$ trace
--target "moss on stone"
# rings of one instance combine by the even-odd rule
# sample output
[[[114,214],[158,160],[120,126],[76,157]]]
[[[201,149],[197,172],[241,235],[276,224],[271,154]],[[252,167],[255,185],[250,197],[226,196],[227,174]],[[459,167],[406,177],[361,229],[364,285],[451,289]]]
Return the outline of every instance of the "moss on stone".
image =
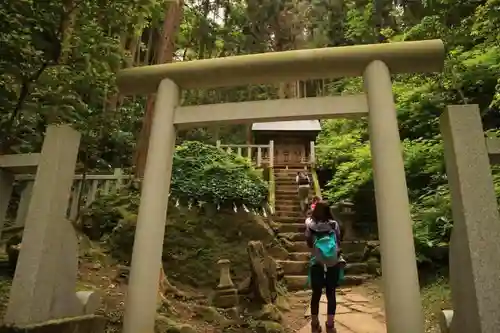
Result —
[[[257,333],[284,333],[285,331],[284,327],[280,324],[276,322],[272,321],[260,320],[262,321],[255,321],[252,326],[253,330]]]
[[[262,308],[256,315],[255,317],[260,320],[267,321],[281,322],[283,318],[281,312],[278,307],[273,304],[265,304]]]
[[[155,333],[196,333],[196,331],[191,325],[179,323],[172,319],[168,317],[159,315],[157,318],[155,324]]]

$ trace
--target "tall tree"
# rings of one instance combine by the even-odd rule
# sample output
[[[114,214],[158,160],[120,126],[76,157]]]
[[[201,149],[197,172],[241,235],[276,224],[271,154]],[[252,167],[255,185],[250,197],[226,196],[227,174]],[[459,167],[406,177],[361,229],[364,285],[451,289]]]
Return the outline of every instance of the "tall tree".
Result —
[[[163,21],[162,38],[156,49],[156,64],[170,63],[173,59],[175,50],[175,43],[176,37],[182,17],[184,4],[183,0],[177,0],[172,2],[167,2],[168,6],[165,12],[165,16]],[[154,115],[154,106],[155,94],[150,94],[147,99],[145,114],[143,120],[143,124],[139,135],[136,153],[135,154],[135,174],[137,178],[142,178],[144,174],[144,170],[147,158],[149,143],[149,139],[151,131],[151,127]]]

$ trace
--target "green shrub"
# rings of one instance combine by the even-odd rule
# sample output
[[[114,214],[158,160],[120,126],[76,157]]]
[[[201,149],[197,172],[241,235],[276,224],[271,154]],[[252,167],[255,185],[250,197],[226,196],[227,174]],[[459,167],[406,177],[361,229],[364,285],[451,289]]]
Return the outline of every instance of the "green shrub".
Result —
[[[265,203],[267,192],[267,185],[258,172],[254,170],[248,160],[233,154],[229,154],[218,148],[195,141],[187,141],[178,147],[174,156],[172,182],[171,187],[172,197],[184,202],[199,202],[212,203],[216,205],[231,207],[234,203],[239,206],[243,204],[249,207],[260,207]]]

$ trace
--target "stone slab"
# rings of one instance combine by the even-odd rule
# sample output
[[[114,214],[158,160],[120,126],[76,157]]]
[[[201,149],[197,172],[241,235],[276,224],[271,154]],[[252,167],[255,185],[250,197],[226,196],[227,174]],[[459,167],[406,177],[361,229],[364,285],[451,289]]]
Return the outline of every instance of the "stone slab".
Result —
[[[374,308],[367,305],[363,306],[362,304],[352,304],[345,299],[344,296],[337,294],[337,314],[343,313],[347,313],[352,312],[351,308],[356,311],[368,313],[377,313],[381,311],[379,308]],[[327,315],[327,297],[323,294],[320,301],[319,312],[320,315]],[[351,298],[352,299],[356,300],[360,303],[369,302],[367,299],[360,295],[356,294],[350,294]],[[310,306],[308,306],[305,312],[305,317],[309,317],[311,314],[310,310]]]
[[[340,314],[336,316],[336,321],[356,333],[386,333],[386,326],[379,321],[373,318],[371,315],[362,313],[356,313],[352,312],[354,313]]]
[[[340,294],[337,292],[336,298],[337,304],[341,304],[346,303],[346,301],[344,297]],[[327,300],[326,295],[323,294],[320,300],[321,303],[327,303]]]
[[[345,306],[341,305],[337,305],[336,314],[343,314],[352,312],[353,311],[349,308]]]
[[[361,295],[352,293],[348,293],[344,295],[344,298],[348,301],[355,303],[368,303],[369,301],[367,298]]]
[[[378,308],[365,305],[357,304],[352,304],[348,306],[350,309],[363,313],[372,314],[379,313],[382,311]]]
[[[337,333],[358,333],[351,330],[345,326],[337,322],[335,326],[337,331]],[[310,322],[310,320],[306,325],[299,330],[298,333],[311,333]],[[326,332],[325,324],[326,320],[326,316],[320,316],[320,321],[322,328],[322,332]]]
[[[107,319],[101,316],[91,315],[83,316],[48,321],[34,325],[18,326],[7,326],[9,327],[0,326],[0,331],[14,332],[39,333],[104,333]]]

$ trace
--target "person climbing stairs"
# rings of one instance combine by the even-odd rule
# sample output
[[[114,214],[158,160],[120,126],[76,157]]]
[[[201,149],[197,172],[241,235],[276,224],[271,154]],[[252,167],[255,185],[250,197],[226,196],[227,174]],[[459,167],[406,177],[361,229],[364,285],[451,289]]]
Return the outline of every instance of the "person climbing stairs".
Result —
[[[314,195],[313,177],[309,170],[305,170],[303,166],[289,167],[285,168],[275,168],[275,213],[273,219],[278,225],[278,237],[282,239],[289,253],[288,257],[277,261],[282,267],[285,275],[284,278],[289,290],[300,290],[306,288],[308,268],[310,256],[310,250],[306,243],[304,234],[305,228],[305,216],[301,211],[300,202],[298,196],[298,188],[296,180],[297,172],[302,171],[307,172],[311,181],[312,185],[309,192],[309,199]],[[366,242],[362,241],[344,241],[341,246],[345,257],[347,261],[344,280],[342,285],[357,285],[371,277],[369,265],[361,261]]]

